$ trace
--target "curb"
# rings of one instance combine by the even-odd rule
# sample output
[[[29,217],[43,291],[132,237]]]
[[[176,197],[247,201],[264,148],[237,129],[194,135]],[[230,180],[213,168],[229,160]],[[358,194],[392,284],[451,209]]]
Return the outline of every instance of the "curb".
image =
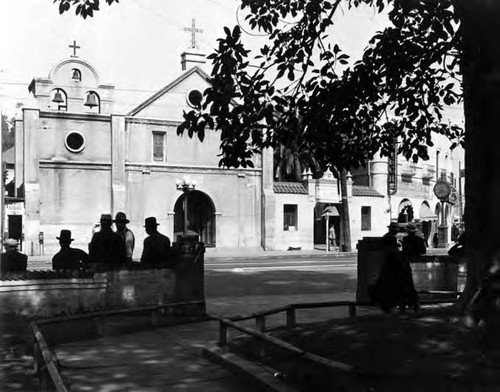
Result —
[[[232,260],[254,260],[267,259],[265,260],[274,259],[281,259],[290,257],[294,259],[309,258],[313,257],[324,258],[340,258],[352,256],[356,256],[358,252],[339,252],[335,253],[331,252],[327,254],[325,253],[293,253],[287,254],[283,253],[275,254],[242,255],[225,255],[211,254],[209,255],[205,254],[205,261]]]
[[[202,350],[203,357],[214,363],[218,364],[235,373],[238,373],[250,379],[259,385],[263,390],[271,392],[298,392],[297,389],[284,383],[284,382],[272,375],[268,368],[258,365],[254,362],[251,362],[235,354],[222,349],[216,345],[211,347],[207,347]]]

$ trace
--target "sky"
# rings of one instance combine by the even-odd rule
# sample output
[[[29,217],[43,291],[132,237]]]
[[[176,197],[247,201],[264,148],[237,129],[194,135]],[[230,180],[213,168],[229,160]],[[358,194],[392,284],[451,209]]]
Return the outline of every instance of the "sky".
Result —
[[[109,6],[102,0],[101,10],[92,18],[83,19],[75,15],[73,9],[61,16],[52,0],[0,0],[0,99],[4,113],[14,114],[16,102],[29,102],[28,85],[34,77],[47,77],[52,67],[72,54],[72,49],[67,47],[75,41],[81,47],[77,53],[79,57],[88,61],[95,67],[102,83],[109,83],[115,86],[116,109],[123,112],[139,104],[181,74],[180,54],[189,48],[191,35],[183,29],[191,26],[192,19],[196,19],[196,27],[204,30],[197,37],[200,52],[208,54],[217,46],[216,39],[222,35],[223,26],[234,26],[237,22],[237,16],[244,26],[244,14],[238,10],[239,0],[122,0],[117,4]],[[342,10],[336,22],[334,39],[351,54],[353,59],[357,59],[373,34],[387,25],[386,15],[377,15],[373,9],[367,7],[356,11]],[[244,39],[254,48],[263,43],[266,37],[248,37]]]

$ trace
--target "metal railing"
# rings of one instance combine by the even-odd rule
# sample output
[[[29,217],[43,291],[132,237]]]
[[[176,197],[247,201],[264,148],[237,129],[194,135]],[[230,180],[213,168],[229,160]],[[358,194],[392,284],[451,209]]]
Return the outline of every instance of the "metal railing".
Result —
[[[357,307],[364,306],[374,306],[369,302],[343,301],[328,301],[330,302],[297,303],[254,313],[250,315],[228,318],[212,315],[211,318],[219,321],[219,334],[218,345],[223,348],[229,344],[229,330],[233,329],[248,335],[257,340],[261,343],[265,343],[274,347],[285,351],[297,358],[319,366],[329,371],[334,371],[342,374],[346,376],[360,376],[351,365],[326,358],[306,351],[289,343],[263,332],[266,328],[266,317],[284,312],[286,313],[286,327],[291,328],[296,327],[296,310],[301,309],[308,309],[330,307],[347,307],[349,317],[355,318],[357,314]],[[456,302],[459,292],[443,291],[420,291],[419,294],[442,294],[455,295],[454,299],[440,299],[422,300],[419,304],[426,305],[452,303]],[[255,329],[239,325],[237,322],[250,320],[255,318]],[[265,355],[262,347],[260,347],[260,354],[262,358]]]

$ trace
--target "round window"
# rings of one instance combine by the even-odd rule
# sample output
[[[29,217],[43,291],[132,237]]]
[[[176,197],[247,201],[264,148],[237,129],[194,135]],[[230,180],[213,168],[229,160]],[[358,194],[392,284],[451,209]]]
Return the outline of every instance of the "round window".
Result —
[[[187,99],[188,104],[193,107],[197,107],[201,106],[201,103],[203,98],[203,94],[198,90],[192,90],[188,92]]]
[[[75,153],[81,152],[85,147],[85,139],[83,135],[79,132],[71,132],[66,135],[65,141],[65,145],[68,150]]]

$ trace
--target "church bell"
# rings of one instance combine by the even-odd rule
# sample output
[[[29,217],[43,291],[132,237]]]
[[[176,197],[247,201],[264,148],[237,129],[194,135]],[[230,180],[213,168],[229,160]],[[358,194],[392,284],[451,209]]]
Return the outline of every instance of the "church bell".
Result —
[[[91,108],[97,106],[98,106],[96,95],[93,93],[89,93],[87,96],[86,101],[84,104],[84,105],[89,107]]]
[[[58,90],[57,89],[52,100],[52,102],[57,103],[63,103],[64,101],[64,100],[60,91]]]
[[[75,69],[73,69],[72,79],[75,80],[81,80],[81,76],[79,70]]]

